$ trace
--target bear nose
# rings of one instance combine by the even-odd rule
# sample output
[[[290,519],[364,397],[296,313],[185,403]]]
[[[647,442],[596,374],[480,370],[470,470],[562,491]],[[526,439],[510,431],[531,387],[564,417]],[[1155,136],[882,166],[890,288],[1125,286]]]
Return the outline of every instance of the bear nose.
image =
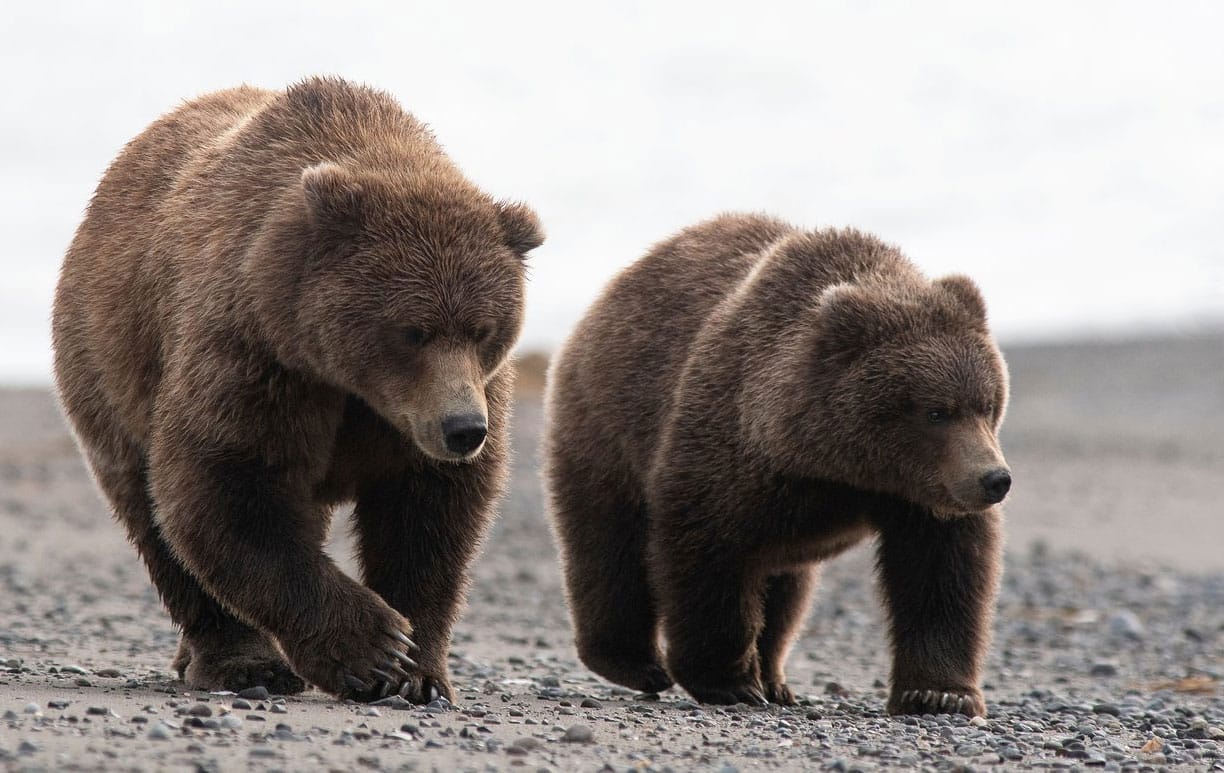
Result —
[[[982,486],[989,504],[994,504],[1003,500],[1010,489],[1012,480],[1008,470],[1000,468],[986,473],[980,480]]]
[[[487,425],[485,417],[474,413],[446,416],[441,423],[441,427],[447,449],[453,453],[465,455],[479,447],[485,439],[487,434]]]

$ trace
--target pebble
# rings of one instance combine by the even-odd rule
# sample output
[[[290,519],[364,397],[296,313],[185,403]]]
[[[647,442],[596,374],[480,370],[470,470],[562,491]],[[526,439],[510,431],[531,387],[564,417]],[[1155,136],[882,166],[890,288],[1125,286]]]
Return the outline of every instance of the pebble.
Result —
[[[117,669],[113,668],[104,668],[94,672],[94,675],[103,678],[120,678],[124,675]]]
[[[599,709],[603,708],[603,704],[599,700],[589,697],[583,699],[580,704],[580,708],[586,708]]]
[[[147,738],[154,740],[165,740],[170,738],[171,736],[169,729],[162,723],[158,723],[150,728],[147,734]]]
[[[591,728],[582,724],[576,724],[568,728],[565,732],[562,739],[567,742],[585,743],[589,743],[593,741],[594,735]]]
[[[405,710],[413,708],[413,704],[406,699],[398,695],[391,695],[387,697],[373,702],[369,705],[376,707],[383,707],[398,710]]]
[[[226,729],[238,729],[242,727],[243,723],[242,719],[232,714],[227,714],[220,719],[220,726]]]
[[[202,703],[197,703],[188,708],[186,712],[187,715],[197,717],[211,717],[213,713],[211,707]]]
[[[271,713],[278,714],[287,714],[288,710],[285,704],[279,703],[273,703],[270,709]]]
[[[268,700],[270,696],[269,692],[265,686],[256,686],[244,689],[238,692],[238,697],[244,699],[258,701]]]
[[[37,714],[41,712],[41,707],[36,703],[31,702],[24,707],[23,712],[25,714]]]
[[[91,706],[86,708],[86,714],[96,716],[108,715],[110,712],[109,708],[101,706]]]
[[[1108,631],[1115,636],[1133,638],[1141,638],[1145,631],[1144,626],[1136,614],[1128,610],[1120,610],[1111,615],[1108,621]]]

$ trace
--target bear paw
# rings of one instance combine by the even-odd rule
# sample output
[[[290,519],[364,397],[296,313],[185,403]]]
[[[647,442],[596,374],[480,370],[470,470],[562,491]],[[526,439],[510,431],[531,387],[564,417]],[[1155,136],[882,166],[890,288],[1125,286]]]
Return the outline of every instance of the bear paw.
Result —
[[[600,676],[614,683],[645,693],[657,693],[669,689],[675,682],[654,657],[636,658],[619,655],[610,655],[591,647],[580,649],[580,657],[585,665]]]
[[[180,677],[190,688],[200,690],[226,690],[237,692],[250,687],[263,686],[271,693],[284,695],[301,693],[307,685],[285,662],[278,654],[261,647],[245,651],[241,648],[231,652],[197,652],[184,642],[174,662],[174,666]]]
[[[977,716],[987,716],[984,698],[977,689],[967,691],[961,690],[921,689],[898,690],[894,688],[887,707],[889,714],[961,714],[972,717]]]
[[[739,683],[682,683],[683,687],[695,698],[700,702],[709,704],[730,705],[741,703],[757,706],[763,706],[769,704],[762,686],[752,680]]]
[[[790,706],[797,704],[797,699],[790,687],[784,681],[766,682],[764,688],[764,695],[769,702],[774,704]]]

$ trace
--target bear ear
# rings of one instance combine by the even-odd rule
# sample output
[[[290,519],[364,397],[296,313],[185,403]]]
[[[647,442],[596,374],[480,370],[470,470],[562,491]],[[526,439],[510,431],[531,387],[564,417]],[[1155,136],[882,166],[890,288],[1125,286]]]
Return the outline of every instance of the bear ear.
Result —
[[[538,217],[533,210],[519,202],[500,202],[496,205],[499,222],[503,230],[506,244],[520,256],[541,245],[544,240],[543,230]]]
[[[355,232],[361,224],[364,194],[361,184],[350,172],[339,165],[331,162],[323,162],[307,168],[301,173],[301,183],[307,206],[316,224],[341,233]]]
[[[852,361],[878,341],[884,333],[882,325],[887,315],[881,314],[877,304],[873,300],[873,295],[867,288],[848,282],[843,282],[826,287],[819,296],[816,312],[818,316],[821,347],[842,361]]]
[[[987,314],[985,302],[977,285],[967,276],[957,274],[948,276],[937,280],[933,283],[934,287],[941,290],[953,299],[956,304],[976,322],[985,325],[987,318]]]

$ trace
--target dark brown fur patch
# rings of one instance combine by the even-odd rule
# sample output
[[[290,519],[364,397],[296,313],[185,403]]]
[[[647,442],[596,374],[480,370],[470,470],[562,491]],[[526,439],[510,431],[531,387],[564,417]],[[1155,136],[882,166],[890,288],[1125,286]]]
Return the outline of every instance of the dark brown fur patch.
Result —
[[[996,437],[1007,399],[1006,367],[986,327],[984,304],[975,286],[961,276],[930,283],[895,248],[854,230],[804,232],[767,217],[730,214],[680,232],[622,273],[595,304],[555,360],[549,380],[546,476],[580,654],[586,665],[610,680],[641,690],[659,690],[676,681],[703,702],[793,702],[783,665],[807,608],[817,564],[872,534],[879,538],[879,572],[890,617],[894,656],[891,712],[986,712],[978,685],[999,573],[999,493],[1006,470]]]
[[[525,206],[495,201],[462,177],[424,126],[386,94],[336,79],[315,78],[278,93],[244,87],[200,97],[163,117],[130,143],[107,171],[65,259],[54,310],[55,367],[62,403],[99,484],[141,555],[184,640],[175,665],[193,688],[234,688],[261,682],[279,692],[303,689],[301,677],[336,695],[370,698],[393,689],[417,702],[452,693],[445,659],[467,572],[505,482],[512,373],[505,360],[521,328],[524,278],[523,253],[543,240],[537,219]],[[345,576],[321,550],[332,507],[341,501],[355,501],[364,585]]]

